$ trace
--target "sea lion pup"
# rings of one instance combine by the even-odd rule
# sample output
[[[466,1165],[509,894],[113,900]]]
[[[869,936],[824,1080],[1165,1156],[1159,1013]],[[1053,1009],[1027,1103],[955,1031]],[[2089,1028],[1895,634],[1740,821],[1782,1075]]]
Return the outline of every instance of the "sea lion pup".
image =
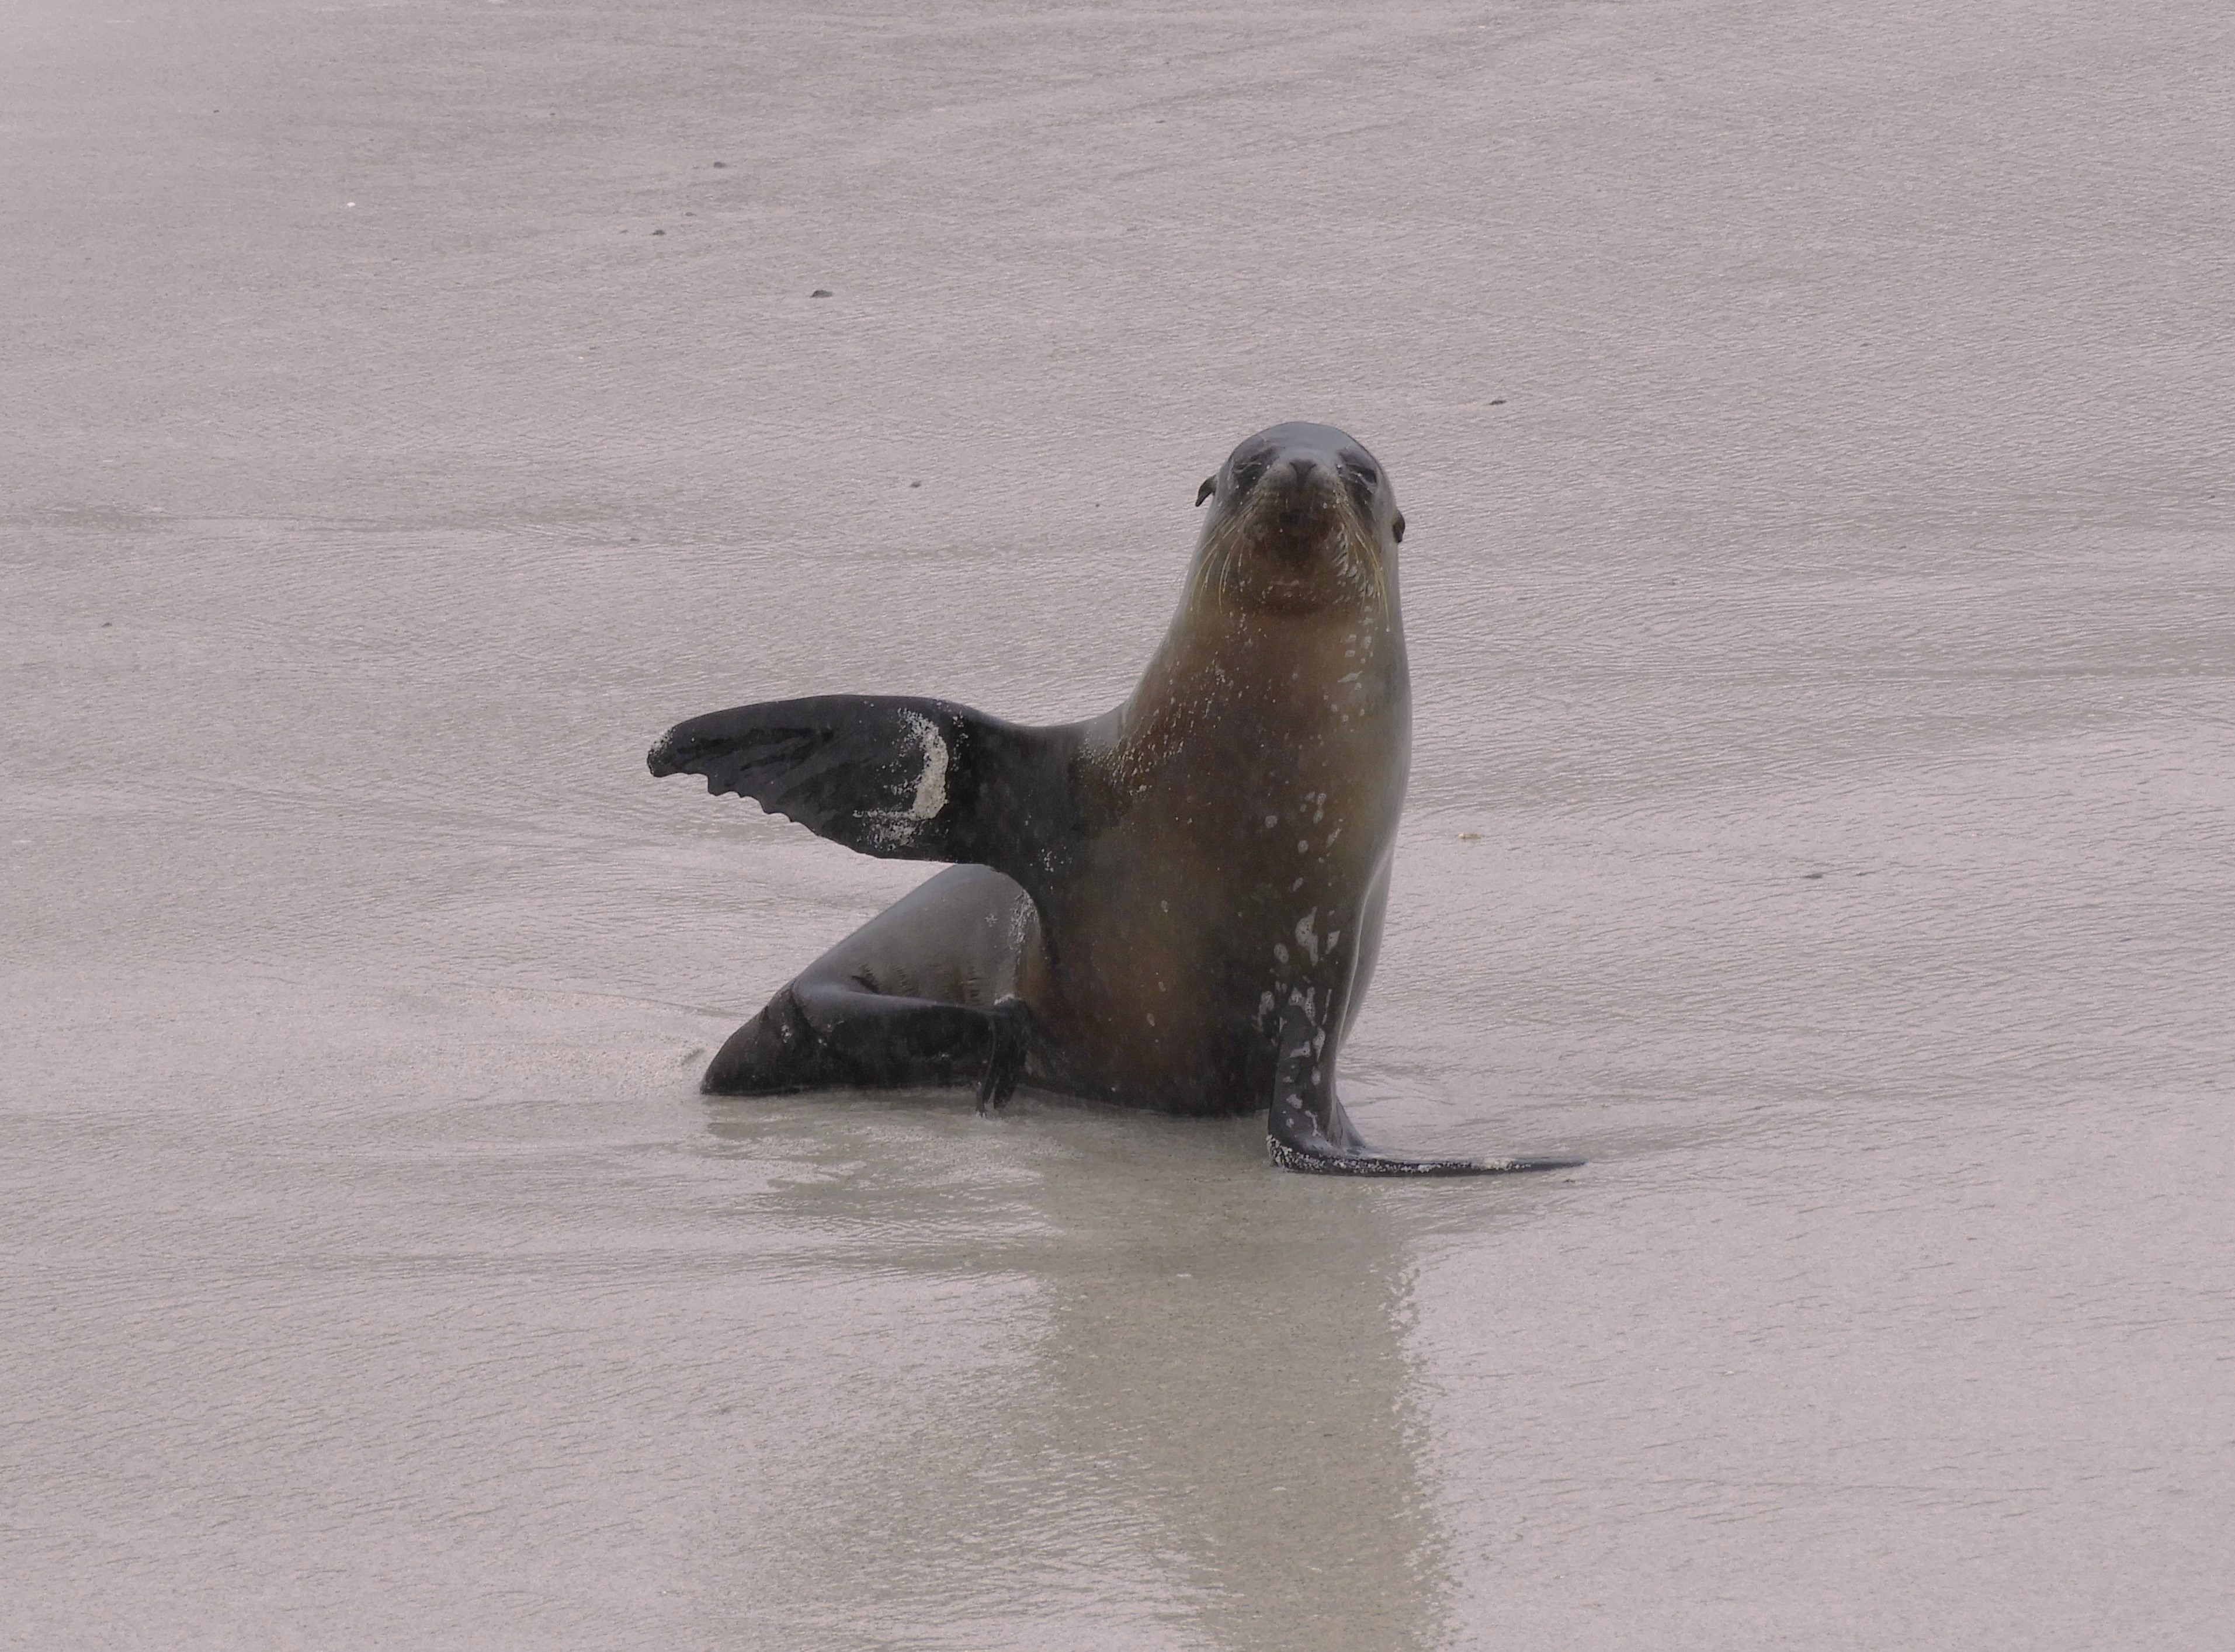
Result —
[[[1085,723],[1030,729],[927,698],[829,696],[749,705],[681,722],[650,750],[652,775],[689,772],[861,852],[954,863],[813,963],[724,1044],[704,1075],[706,1092],[743,1096],[829,1087],[979,1083],[981,1104],[1000,1104],[1015,1085],[1185,1115],[1266,1113],[1273,1162],[1293,1170],[1373,1175],[1447,1175],[1566,1168],[1570,1160],[1414,1158],[1367,1149],[1336,1097],[1336,1057],[1366,990],[1376,956],[1409,761],[1410,705],[1395,566],[1405,524],[1384,469],[1354,438],[1326,425],[1286,423],[1244,440],[1196,495],[1211,504],[1176,618],[1130,699]]]

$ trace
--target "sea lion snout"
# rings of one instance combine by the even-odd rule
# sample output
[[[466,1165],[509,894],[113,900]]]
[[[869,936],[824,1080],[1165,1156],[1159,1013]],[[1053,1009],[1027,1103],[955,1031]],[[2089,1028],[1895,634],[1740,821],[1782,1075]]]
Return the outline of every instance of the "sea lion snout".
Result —
[[[1274,523],[1280,531],[1270,545],[1275,554],[1292,561],[1301,561],[1324,549],[1337,524],[1334,515],[1342,503],[1340,488],[1332,483],[1328,472],[1308,455],[1288,458],[1275,469],[1260,486],[1278,491],[1272,502]]]
[[[1362,600],[1378,604],[1387,597],[1386,548],[1402,534],[1380,465],[1356,439],[1334,427],[1299,422],[1273,426],[1243,440],[1198,493],[1198,503],[1216,497],[1218,502],[1199,553],[1199,568],[1207,580],[1250,606],[1291,613]]]
[[[1316,506],[1320,502],[1320,480],[1324,473],[1321,467],[1311,455],[1299,455],[1287,459],[1275,472],[1277,484],[1282,488],[1288,502],[1285,508],[1300,508]]]
[[[1236,498],[1246,495],[1262,482],[1294,496],[1308,493],[1321,468],[1321,461],[1312,454],[1285,454],[1265,451],[1237,462],[1233,466]]]
[[[1349,456],[1327,443],[1301,442],[1292,438],[1267,449],[1237,467],[1236,511],[1255,521],[1269,552],[1288,561],[1299,561],[1334,549],[1347,533],[1355,530],[1372,534],[1372,500],[1369,489],[1362,498],[1347,482]],[[1255,484],[1245,489],[1237,485],[1246,472]]]

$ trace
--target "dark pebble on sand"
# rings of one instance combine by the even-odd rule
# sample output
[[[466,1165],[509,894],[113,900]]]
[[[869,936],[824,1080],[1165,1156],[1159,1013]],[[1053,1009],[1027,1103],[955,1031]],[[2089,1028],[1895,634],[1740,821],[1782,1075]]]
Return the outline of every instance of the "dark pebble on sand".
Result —
[[[1493,398],[1489,404],[1492,406],[1501,406],[1505,404],[1505,398]]]
[[[808,295],[812,298],[825,298],[834,296],[829,290],[817,288]]]
[[[921,481],[912,481],[909,485],[911,488],[920,488],[922,484]]]
[[[1803,875],[1804,879],[1809,881],[1820,880],[1827,875],[1822,871],[1816,871]]]
[[[656,229],[651,233],[656,236],[664,236],[666,232],[663,229]]]
[[[726,167],[727,164],[725,161],[718,161],[711,163],[712,167],[718,169]]]

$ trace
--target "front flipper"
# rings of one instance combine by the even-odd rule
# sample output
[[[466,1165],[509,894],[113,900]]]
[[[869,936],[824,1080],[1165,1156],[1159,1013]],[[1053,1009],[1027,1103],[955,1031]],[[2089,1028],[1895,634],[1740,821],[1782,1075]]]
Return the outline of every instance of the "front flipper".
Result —
[[[1502,1174],[1577,1168],[1585,1161],[1563,1158],[1511,1158],[1485,1160],[1452,1157],[1418,1157],[1378,1151],[1364,1144],[1336,1096],[1321,1059],[1327,1047],[1314,1018],[1312,993],[1293,991],[1282,1018],[1275,1094],[1268,1116],[1268,1145],[1274,1165],[1301,1173],[1379,1177],[1443,1177]]]
[[[947,702],[915,697],[827,696],[754,705],[703,715],[678,724],[652,745],[646,764],[655,777],[688,771],[705,777],[710,793],[737,793],[847,847],[880,857],[989,865],[1033,890],[1065,869],[1085,837],[1070,779],[1080,736],[1076,726],[1026,729]]]
[[[1373,1150],[1360,1141],[1337,1101],[1332,1105],[1347,1145],[1327,1136],[1310,1110],[1276,1103],[1269,1112],[1268,1144],[1272,1163],[1278,1168],[1309,1174],[1380,1177],[1448,1177],[1488,1175],[1572,1169],[1583,1164],[1583,1159],[1533,1157],[1482,1160],[1451,1157],[1415,1157]]]

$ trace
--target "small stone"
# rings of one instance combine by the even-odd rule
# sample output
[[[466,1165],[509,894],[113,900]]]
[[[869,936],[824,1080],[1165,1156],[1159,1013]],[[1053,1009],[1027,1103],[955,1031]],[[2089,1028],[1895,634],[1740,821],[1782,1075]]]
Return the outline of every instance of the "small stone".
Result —
[[[825,298],[834,296],[830,290],[817,288],[810,292],[809,296],[812,298]]]
[[[721,161],[717,161],[711,163],[712,168],[722,169],[726,167],[727,162]]]
[[[663,229],[656,229],[651,233],[656,236],[664,236],[666,232]]]
[[[909,483],[910,488],[919,488],[923,485],[920,480],[918,481],[913,481]]]
[[[1805,881],[1812,881],[1823,879],[1827,875],[1823,871],[1814,871],[1810,873],[1803,875]]]
[[[1489,405],[1493,406],[1501,406],[1505,404],[1505,398],[1492,398]]]

